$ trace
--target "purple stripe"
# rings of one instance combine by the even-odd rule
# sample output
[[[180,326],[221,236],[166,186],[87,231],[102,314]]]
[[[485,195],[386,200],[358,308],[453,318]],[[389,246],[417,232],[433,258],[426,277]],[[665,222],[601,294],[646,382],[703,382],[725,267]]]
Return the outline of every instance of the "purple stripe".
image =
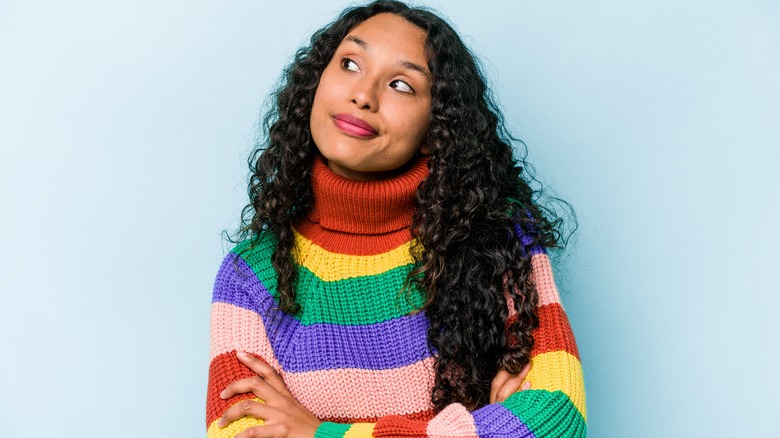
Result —
[[[403,367],[424,359],[430,356],[427,344],[428,321],[423,312],[370,325],[357,325],[315,324],[304,326],[292,316],[275,309],[276,303],[265,287],[244,260],[231,253],[226,258],[217,276],[212,302],[229,303],[252,311],[260,315],[266,328],[268,338],[277,359],[285,370],[295,372],[340,368],[356,368],[377,370]]]
[[[523,250],[527,247],[533,244],[534,240],[530,233],[524,232],[521,228],[519,224],[515,223],[514,225],[515,231],[521,243]],[[536,244],[529,249],[530,255],[543,254],[547,253],[544,247],[538,244]]]
[[[477,435],[481,438],[534,438],[534,434],[529,429],[521,420],[505,407],[499,404],[490,404],[473,412],[472,413],[477,431]]]

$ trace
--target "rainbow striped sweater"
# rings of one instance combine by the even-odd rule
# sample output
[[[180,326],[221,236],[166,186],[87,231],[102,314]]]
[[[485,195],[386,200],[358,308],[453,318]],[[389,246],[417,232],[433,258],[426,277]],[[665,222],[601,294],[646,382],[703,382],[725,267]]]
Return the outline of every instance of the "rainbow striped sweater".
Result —
[[[515,393],[502,402],[491,404],[470,412],[460,404],[452,404],[434,415],[431,395],[434,379],[431,354],[427,344],[428,322],[424,312],[415,312],[425,301],[419,290],[409,300],[398,296],[407,274],[414,266],[410,251],[414,192],[428,170],[421,159],[406,172],[390,180],[371,182],[353,181],[334,175],[319,158],[311,172],[315,203],[309,218],[296,226],[294,256],[298,266],[297,300],[303,309],[294,316],[277,311],[276,276],[270,260],[276,241],[270,233],[254,241],[241,243],[226,256],[216,278],[211,311],[211,358],[207,396],[207,437],[230,437],[263,421],[246,417],[221,428],[216,423],[227,408],[253,395],[246,394],[223,401],[218,395],[230,382],[254,375],[236,358],[236,351],[246,351],[268,362],[280,374],[292,395],[323,422],[315,436],[319,437],[585,437],[586,408],[583,379],[577,348],[554,282],[548,256],[542,247],[532,250],[532,277],[540,296],[538,312],[540,326],[534,333],[535,344],[532,352],[531,389]]]

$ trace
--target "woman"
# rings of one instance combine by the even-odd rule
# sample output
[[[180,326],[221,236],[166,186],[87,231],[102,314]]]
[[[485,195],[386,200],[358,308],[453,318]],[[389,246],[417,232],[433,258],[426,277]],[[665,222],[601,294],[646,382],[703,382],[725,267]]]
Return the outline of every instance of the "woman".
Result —
[[[536,202],[526,175],[512,156],[512,147],[474,59],[452,28],[435,14],[397,2],[381,1],[345,11],[335,22],[314,34],[310,47],[299,51],[276,98],[276,108],[266,117],[267,141],[250,159],[252,174],[242,240],[224,261],[216,280],[212,311],[212,345],[207,408],[208,436],[322,436],[585,436],[584,390],[577,349],[557,294],[545,248],[558,246],[561,221]]]

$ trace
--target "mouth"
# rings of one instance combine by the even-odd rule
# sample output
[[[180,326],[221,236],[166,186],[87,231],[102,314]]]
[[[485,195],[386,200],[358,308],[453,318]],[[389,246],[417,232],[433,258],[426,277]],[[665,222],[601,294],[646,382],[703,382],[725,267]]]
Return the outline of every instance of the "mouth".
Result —
[[[346,113],[340,113],[332,116],[334,123],[340,130],[348,135],[360,138],[366,138],[376,136],[378,133],[376,129],[368,123],[361,119]]]

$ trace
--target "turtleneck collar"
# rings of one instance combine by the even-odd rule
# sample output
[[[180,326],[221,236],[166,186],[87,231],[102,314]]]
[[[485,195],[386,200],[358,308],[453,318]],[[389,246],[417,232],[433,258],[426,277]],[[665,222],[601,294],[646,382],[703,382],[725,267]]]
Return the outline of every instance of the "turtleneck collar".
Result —
[[[404,173],[390,179],[375,181],[362,181],[352,180],[333,173],[322,156],[318,155],[314,162],[311,181],[314,199],[314,205],[308,217],[311,222],[318,223],[320,227],[330,230],[354,234],[382,234],[397,231],[411,226],[415,205],[414,195],[419,185],[428,174],[427,158],[423,156],[417,158]]]

